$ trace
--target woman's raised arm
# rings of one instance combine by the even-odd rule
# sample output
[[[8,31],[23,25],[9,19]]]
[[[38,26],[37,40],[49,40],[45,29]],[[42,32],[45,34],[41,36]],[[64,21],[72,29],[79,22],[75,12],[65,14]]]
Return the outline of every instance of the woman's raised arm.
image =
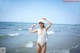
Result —
[[[30,32],[34,33],[38,31],[37,30],[33,30],[33,29],[35,26],[35,25],[34,23],[30,29]]]
[[[44,20],[48,22],[48,26],[46,28],[47,31],[51,26],[52,24],[52,22],[45,18],[41,18]]]

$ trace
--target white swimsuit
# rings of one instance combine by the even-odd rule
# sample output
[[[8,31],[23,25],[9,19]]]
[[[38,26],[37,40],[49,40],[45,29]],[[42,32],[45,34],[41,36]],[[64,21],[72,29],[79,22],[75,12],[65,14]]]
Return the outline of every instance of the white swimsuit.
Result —
[[[43,32],[44,33],[40,34],[41,30],[39,28],[38,31],[38,40],[36,41],[40,44],[41,48],[43,45],[47,40],[47,33],[45,29],[44,27]]]

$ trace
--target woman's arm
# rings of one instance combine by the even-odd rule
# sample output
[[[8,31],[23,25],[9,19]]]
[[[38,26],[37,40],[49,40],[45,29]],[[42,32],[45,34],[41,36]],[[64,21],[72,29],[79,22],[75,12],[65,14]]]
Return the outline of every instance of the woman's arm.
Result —
[[[33,27],[30,28],[30,32],[35,33],[33,32],[37,32],[37,30],[33,30],[33,29],[35,26],[35,24],[31,26]]]
[[[51,22],[45,18],[41,18],[44,20],[48,22],[48,26],[46,28],[47,31],[51,26],[52,24],[52,22]]]

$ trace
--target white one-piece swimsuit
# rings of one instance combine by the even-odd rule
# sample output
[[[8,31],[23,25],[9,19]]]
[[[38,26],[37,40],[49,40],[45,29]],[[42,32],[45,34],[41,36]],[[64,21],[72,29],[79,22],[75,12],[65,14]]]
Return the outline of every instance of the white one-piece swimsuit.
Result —
[[[37,43],[39,43],[42,48],[43,44],[47,41],[47,32],[45,28],[43,29],[43,33],[41,34],[40,35],[41,31],[42,30],[38,29],[38,38]]]

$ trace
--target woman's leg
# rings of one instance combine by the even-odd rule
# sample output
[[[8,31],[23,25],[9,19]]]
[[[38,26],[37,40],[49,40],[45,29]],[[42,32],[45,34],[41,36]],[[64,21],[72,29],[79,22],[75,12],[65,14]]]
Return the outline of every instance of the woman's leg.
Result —
[[[46,53],[46,43],[44,43],[44,45],[42,47],[42,53]]]
[[[39,43],[38,42],[36,46],[37,50],[37,53],[41,53],[41,47]]]

